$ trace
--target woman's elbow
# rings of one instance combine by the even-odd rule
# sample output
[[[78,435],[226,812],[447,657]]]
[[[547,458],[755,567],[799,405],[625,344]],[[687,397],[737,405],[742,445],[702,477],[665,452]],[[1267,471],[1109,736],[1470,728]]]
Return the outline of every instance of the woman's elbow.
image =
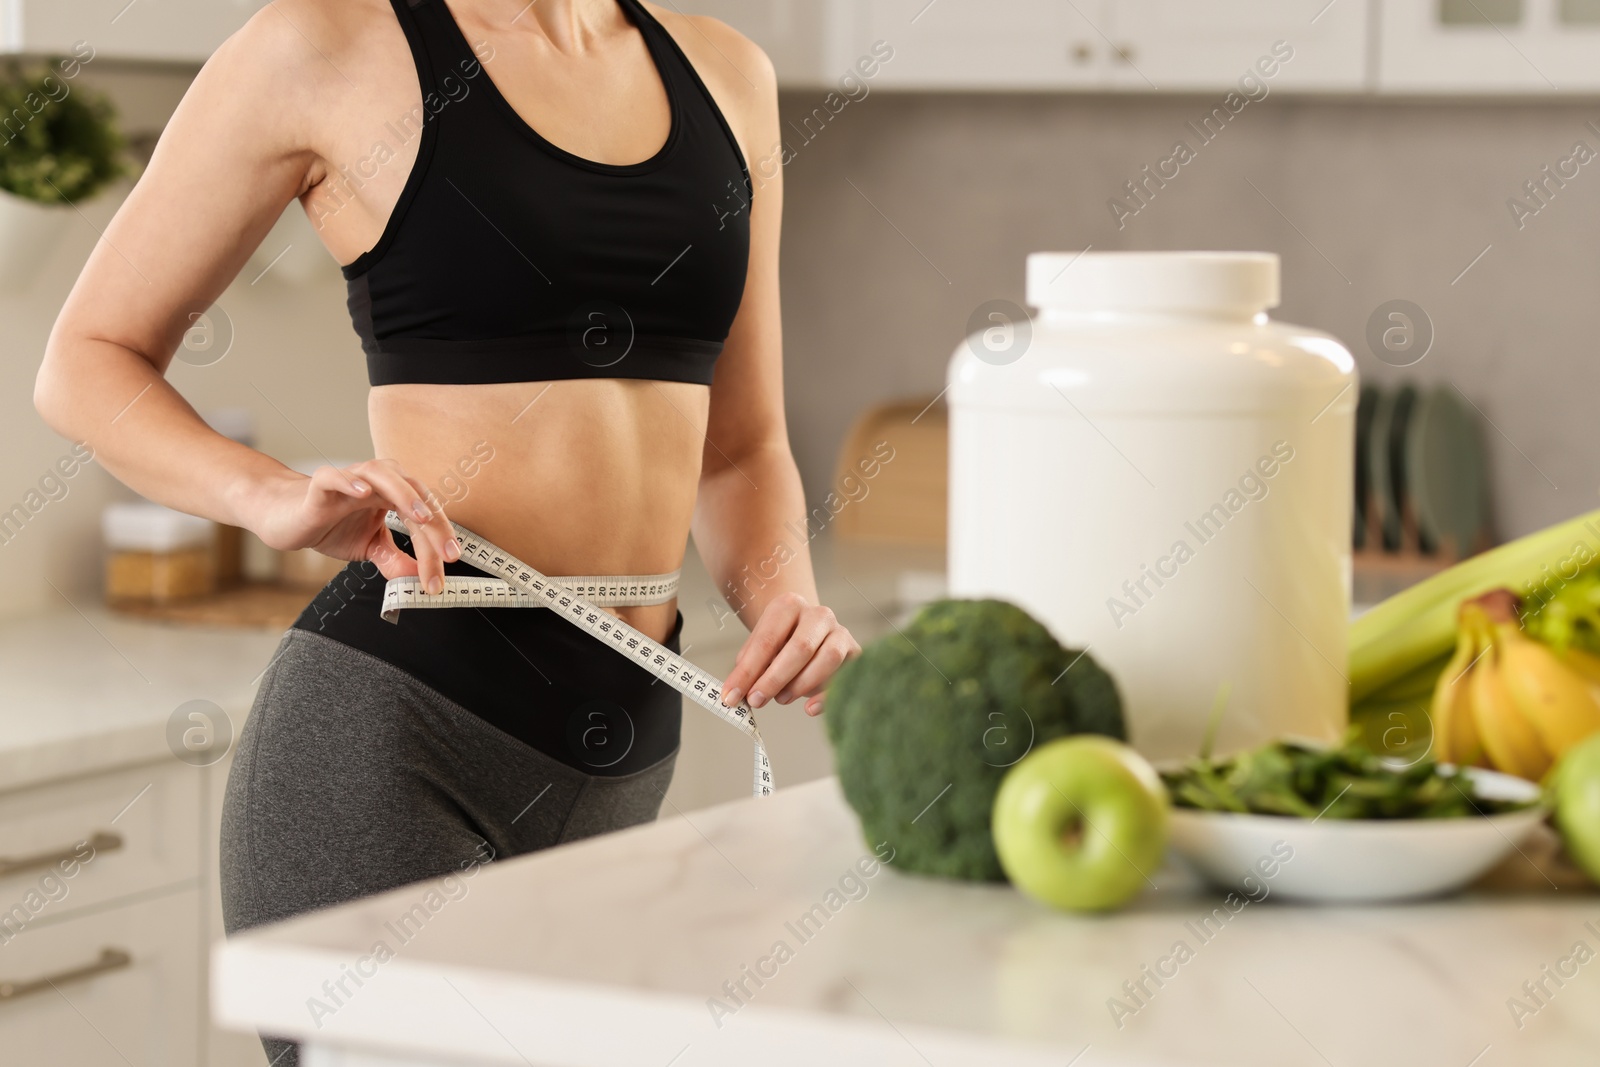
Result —
[[[51,429],[59,431],[58,421],[61,417],[60,389],[56,373],[51,360],[47,357],[41,365],[36,375],[32,396],[34,407],[43,420]]]
[[[32,398],[35,409],[48,427],[64,437],[73,438],[73,400],[76,393],[68,360],[49,346],[35,378]]]

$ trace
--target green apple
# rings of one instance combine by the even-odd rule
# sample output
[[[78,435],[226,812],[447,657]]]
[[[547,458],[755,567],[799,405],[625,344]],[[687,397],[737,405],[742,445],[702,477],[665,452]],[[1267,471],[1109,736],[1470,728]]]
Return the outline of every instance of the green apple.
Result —
[[[1554,784],[1556,819],[1568,856],[1593,879],[1600,883],[1600,733],[1579,743],[1564,754],[1556,768]]]
[[[1144,887],[1163,859],[1167,838],[1168,797],[1159,777],[1150,764],[1126,744],[1096,734],[1059,738],[1034,750],[1008,771],[996,796],[990,820],[995,847],[1005,873],[1020,890],[1043,903],[1067,910],[1104,910],[1122,905]]]

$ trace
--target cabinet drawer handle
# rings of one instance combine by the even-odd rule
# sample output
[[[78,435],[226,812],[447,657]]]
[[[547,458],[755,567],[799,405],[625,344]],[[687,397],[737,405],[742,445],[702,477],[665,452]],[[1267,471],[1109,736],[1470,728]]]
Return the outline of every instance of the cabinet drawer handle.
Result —
[[[10,1001],[64,984],[81,981],[108,972],[128,967],[132,964],[132,957],[127,951],[111,947],[102,947],[97,961],[36,979],[15,982],[0,980],[0,1002]]]
[[[86,842],[96,853],[121,849],[124,840],[118,834],[106,832],[96,832],[87,841],[59,850],[18,858],[0,857],[0,878],[41,868],[54,866],[62,862],[81,859],[77,851]]]

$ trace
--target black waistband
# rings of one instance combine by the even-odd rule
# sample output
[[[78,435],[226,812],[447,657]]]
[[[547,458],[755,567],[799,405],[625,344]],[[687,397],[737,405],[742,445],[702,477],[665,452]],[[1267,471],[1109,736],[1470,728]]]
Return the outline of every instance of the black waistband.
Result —
[[[506,608],[414,611],[402,613],[397,623],[383,622],[379,615],[385,579],[371,563],[351,563],[322,590],[297,619],[293,628],[319,633],[388,662],[488,722],[552,758],[592,775],[617,776],[635,773],[663,759],[678,747],[683,699],[674,689],[546,609]],[[683,619],[680,612],[664,646],[678,653]],[[449,574],[479,575],[475,568],[459,563],[445,565]]]
[[[527,337],[474,341],[404,338],[364,343],[370,384],[375,386],[399,383],[480,384],[536,379],[541,381],[607,377],[712,384],[715,362],[723,347],[722,343],[667,337],[617,338],[605,344],[584,346],[559,335],[540,334]]]

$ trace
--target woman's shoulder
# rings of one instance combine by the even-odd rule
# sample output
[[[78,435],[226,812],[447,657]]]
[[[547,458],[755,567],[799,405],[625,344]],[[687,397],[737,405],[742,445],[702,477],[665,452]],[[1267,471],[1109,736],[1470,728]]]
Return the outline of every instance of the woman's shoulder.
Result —
[[[207,65],[276,73],[279,78],[303,78],[315,81],[348,79],[351,70],[368,64],[376,42],[392,35],[404,45],[404,37],[389,0],[274,0],[262,7],[216,50]]]
[[[671,34],[713,96],[733,127],[743,135],[754,131],[776,103],[776,78],[772,63],[761,47],[726,23],[708,16],[690,15],[644,0],[644,6]]]
[[[276,0],[262,7],[214,51],[201,69],[187,96],[195,98],[189,107],[207,107],[253,125],[265,140],[293,150],[322,151],[353,109],[373,106],[374,100],[398,99],[414,82],[405,35],[388,0]]]

